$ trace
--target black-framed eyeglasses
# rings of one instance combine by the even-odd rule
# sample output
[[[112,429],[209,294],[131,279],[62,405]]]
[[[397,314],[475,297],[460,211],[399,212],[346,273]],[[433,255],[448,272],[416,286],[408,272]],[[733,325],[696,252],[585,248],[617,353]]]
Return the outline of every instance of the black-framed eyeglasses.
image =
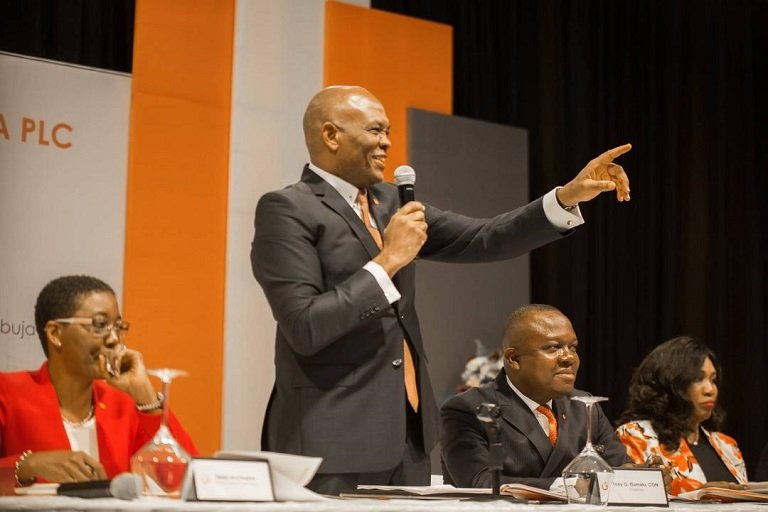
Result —
[[[88,326],[90,327],[89,331],[93,334],[99,336],[110,335],[113,331],[120,340],[129,329],[130,324],[119,319],[114,321],[110,321],[103,317],[75,317],[56,319],[52,321],[65,324],[76,324]]]

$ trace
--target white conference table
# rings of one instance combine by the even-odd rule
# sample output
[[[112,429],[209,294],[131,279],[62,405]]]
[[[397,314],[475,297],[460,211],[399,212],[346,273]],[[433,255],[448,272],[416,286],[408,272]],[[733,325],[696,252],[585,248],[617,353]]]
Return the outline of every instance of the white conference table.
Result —
[[[617,506],[609,507],[581,507],[574,505],[556,505],[550,504],[526,505],[503,501],[416,500],[406,499],[353,499],[349,500],[331,499],[322,502],[250,503],[217,503],[189,502],[151,498],[128,501],[109,498],[99,499],[88,499],[52,496],[40,497],[0,497],[0,510],[27,511],[95,511],[103,512],[124,511],[152,512],[157,511],[243,511],[266,512],[469,512],[477,511],[568,512],[579,510],[621,512],[641,511],[646,512],[671,510],[686,512],[768,512],[768,504],[749,503],[731,504],[691,503],[671,502],[670,508]]]

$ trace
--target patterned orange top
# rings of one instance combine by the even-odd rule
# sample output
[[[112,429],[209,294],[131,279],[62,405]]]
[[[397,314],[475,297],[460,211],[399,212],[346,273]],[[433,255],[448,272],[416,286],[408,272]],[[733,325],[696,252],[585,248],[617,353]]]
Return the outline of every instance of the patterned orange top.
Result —
[[[675,496],[682,492],[694,490],[702,486],[707,480],[703,471],[693,454],[685,438],[681,438],[680,445],[676,451],[669,451],[659,443],[658,437],[649,420],[643,420],[634,422],[625,423],[617,428],[617,435],[626,448],[628,456],[636,463],[643,464],[651,455],[660,457],[670,473],[672,480],[670,494]],[[739,483],[744,483],[748,482],[745,462],[735,440],[731,437],[718,432],[709,432],[702,428],[709,442],[723,462]]]

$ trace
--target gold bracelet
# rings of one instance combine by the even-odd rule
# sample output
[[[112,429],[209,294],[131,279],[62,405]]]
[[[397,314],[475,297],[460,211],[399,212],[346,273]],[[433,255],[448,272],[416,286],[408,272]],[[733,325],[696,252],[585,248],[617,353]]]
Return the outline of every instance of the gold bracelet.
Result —
[[[19,477],[19,470],[21,466],[25,460],[32,452],[31,450],[24,450],[18,459],[16,460],[14,468],[14,473],[17,487],[23,487],[31,485],[35,481],[35,477],[22,481]]]

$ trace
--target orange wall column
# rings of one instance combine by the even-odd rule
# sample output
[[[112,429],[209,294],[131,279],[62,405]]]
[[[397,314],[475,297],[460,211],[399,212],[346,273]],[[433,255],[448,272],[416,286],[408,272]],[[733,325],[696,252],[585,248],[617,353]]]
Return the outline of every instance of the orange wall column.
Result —
[[[188,370],[190,377],[178,378],[172,387],[171,406],[195,440],[202,454],[212,454],[220,446],[223,349],[228,173],[232,61],[235,0],[137,0],[136,13],[129,155],[124,290],[124,317],[132,323],[127,343],[142,352],[148,368],[165,366]]]
[[[412,107],[447,114],[452,114],[452,26],[378,10],[365,8],[329,0],[326,5],[324,60],[324,85],[359,85],[366,88],[380,100],[386,109],[392,128],[390,138],[392,142],[385,175],[391,182],[394,168],[407,162],[407,108]]]

